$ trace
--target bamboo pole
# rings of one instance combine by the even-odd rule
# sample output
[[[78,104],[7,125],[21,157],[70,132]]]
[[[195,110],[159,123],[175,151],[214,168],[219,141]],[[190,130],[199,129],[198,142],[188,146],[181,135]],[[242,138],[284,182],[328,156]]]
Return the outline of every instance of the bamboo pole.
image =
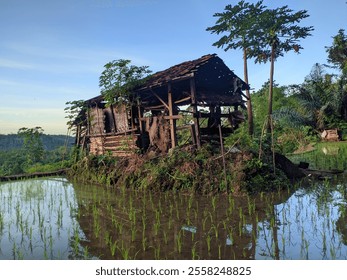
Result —
[[[168,84],[168,100],[169,114],[170,120],[169,118],[170,126],[171,143],[172,148],[175,148],[177,145],[176,126],[176,121],[173,117],[173,106],[171,88],[171,84]]]
[[[219,131],[220,144],[221,148],[221,154],[223,162],[223,168],[225,184],[227,191],[228,192],[229,192],[227,183],[227,179],[226,168],[225,156],[223,140],[221,125],[219,123],[218,127]]]
[[[200,132],[199,121],[198,111],[197,106],[196,93],[196,89],[194,77],[190,79],[190,85],[191,97],[193,109],[193,115],[195,131],[196,142],[197,148],[200,148],[201,146]]]

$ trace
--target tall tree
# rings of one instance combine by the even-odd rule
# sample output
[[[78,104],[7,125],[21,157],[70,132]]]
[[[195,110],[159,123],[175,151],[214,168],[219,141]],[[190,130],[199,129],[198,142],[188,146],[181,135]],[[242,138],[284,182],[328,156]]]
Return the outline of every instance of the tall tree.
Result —
[[[262,53],[259,44],[259,37],[261,36],[257,18],[263,11],[266,7],[262,5],[263,1],[260,1],[254,4],[248,3],[242,0],[236,5],[227,5],[223,13],[215,13],[214,16],[217,20],[215,25],[206,29],[206,30],[216,34],[225,34],[217,41],[213,45],[219,48],[223,48],[226,52],[230,49],[240,49],[243,51],[244,69],[244,80],[249,85],[247,60],[248,58],[257,57]],[[248,126],[250,136],[253,135],[254,129],[251,97],[248,89],[246,90],[247,102]]]
[[[268,119],[269,119],[267,127],[269,132],[271,129],[272,108],[273,92],[274,70],[274,63],[277,58],[284,55],[284,53],[294,50],[297,54],[303,48],[299,43],[300,39],[303,39],[311,35],[311,31],[314,30],[312,26],[304,27],[299,26],[298,23],[309,16],[306,10],[295,12],[286,5],[282,7],[274,9],[265,9],[261,15],[260,13],[258,20],[262,35],[259,39],[260,40],[259,44],[266,50],[263,55],[259,57],[259,62],[265,62],[270,61],[269,95],[268,104]]]
[[[341,107],[340,110],[341,116],[344,121],[347,121],[347,35],[345,35],[345,29],[340,29],[337,35],[333,37],[333,43],[331,47],[325,47],[328,54],[328,62],[333,64],[335,68],[337,68],[341,71],[341,75],[337,81],[337,91],[340,96],[340,103]]]
[[[331,47],[326,47],[326,48],[328,55],[328,62],[331,63],[340,69],[344,75],[347,75],[347,35],[344,34],[344,29],[340,29],[337,35],[333,37],[333,43]]]

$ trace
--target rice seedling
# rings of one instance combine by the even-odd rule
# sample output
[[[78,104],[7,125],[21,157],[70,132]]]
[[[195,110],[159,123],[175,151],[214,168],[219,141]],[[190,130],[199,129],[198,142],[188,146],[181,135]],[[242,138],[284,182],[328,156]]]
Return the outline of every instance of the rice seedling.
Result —
[[[214,213],[216,211],[217,197],[218,196],[212,196],[211,203]]]
[[[108,243],[112,242],[112,239],[110,235],[109,231],[106,230],[104,234],[104,240],[106,244],[110,244]]]
[[[89,252],[89,250],[88,246],[85,246],[83,250],[83,256],[84,260],[86,260],[90,259]]]
[[[176,244],[177,251],[180,255],[182,251],[182,231],[180,230],[175,237],[176,243]]]
[[[145,232],[146,228],[146,217],[145,212],[143,212],[141,222],[142,220],[142,224],[143,234]]]
[[[193,209],[194,217],[195,221],[198,217],[198,211],[195,209]]]
[[[99,234],[101,230],[101,225],[97,222],[94,221],[94,225],[93,230],[95,238],[98,238],[99,236]]]
[[[192,247],[191,249],[192,259],[193,260],[195,260],[200,259],[200,258],[197,252],[196,247],[199,242],[200,241],[196,241]]]
[[[203,225],[203,231],[207,230],[206,229],[207,218],[208,220],[209,218],[211,223],[213,219],[212,216],[213,215],[209,212],[208,211],[204,219],[203,220],[202,227]]]
[[[248,211],[249,216],[251,216],[254,212],[255,214],[255,203],[254,199],[252,202],[251,199],[248,195],[247,199],[248,197],[247,201]]]
[[[218,241],[218,224],[217,226],[214,224],[212,224],[210,231],[213,231],[216,238]]]
[[[147,239],[143,233],[142,238],[142,243],[141,241],[143,251],[146,251],[147,247]]]
[[[176,219],[179,220],[180,220],[180,213],[179,209],[180,209],[176,204]]]
[[[122,258],[122,260],[129,260],[130,258],[130,249],[129,247],[125,247],[123,243],[123,242],[122,240],[121,246],[118,246],[118,250],[120,251]]]
[[[134,242],[136,237],[137,229],[136,230],[136,225],[132,225],[131,228],[131,241]]]
[[[194,200],[193,201],[193,196],[189,196],[188,203],[187,207],[188,205],[188,211],[190,211],[192,207],[193,202]]]
[[[160,260],[160,249],[161,251],[160,246],[160,242],[155,248],[153,245],[154,253],[155,260]]]
[[[76,226],[73,230],[73,240],[72,238],[73,244],[73,249],[75,254],[77,255],[79,251],[80,239],[79,232],[77,227]]]
[[[163,229],[163,236],[164,244],[167,245],[168,243],[168,236],[167,232]]]
[[[112,258],[113,257],[115,257],[116,249],[118,248],[117,244],[118,246],[118,242],[116,239],[113,243],[110,239],[109,246]]]
[[[212,239],[210,235],[208,234],[207,233],[206,240],[207,250],[209,254],[211,251],[211,241]]]

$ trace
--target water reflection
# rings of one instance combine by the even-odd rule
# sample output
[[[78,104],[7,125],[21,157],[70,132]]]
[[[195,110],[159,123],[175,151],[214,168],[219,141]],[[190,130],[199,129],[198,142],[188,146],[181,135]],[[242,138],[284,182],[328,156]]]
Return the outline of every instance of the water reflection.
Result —
[[[55,179],[49,179],[21,181],[1,184],[0,189],[1,204],[0,205],[0,259],[74,259],[79,257],[80,244],[74,245],[74,235],[79,235],[79,240],[83,240],[84,236],[74,215],[77,209],[77,203],[73,186],[65,179],[57,178]]]
[[[346,185],[336,182],[306,182],[294,192],[290,190],[276,193],[259,195],[255,197],[205,196],[171,193],[152,193],[148,191],[138,190],[104,188],[99,186],[73,184],[64,179],[45,179],[8,183],[0,185],[1,202],[0,215],[0,259],[79,259],[83,258],[118,259],[347,259],[347,253],[347,196]]]

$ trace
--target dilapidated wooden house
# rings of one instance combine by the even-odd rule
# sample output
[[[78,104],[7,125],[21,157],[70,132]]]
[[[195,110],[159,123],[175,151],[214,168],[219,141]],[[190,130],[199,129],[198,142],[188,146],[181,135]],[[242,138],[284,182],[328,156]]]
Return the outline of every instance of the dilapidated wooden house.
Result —
[[[190,144],[200,147],[203,141],[208,141],[209,137],[220,134],[226,135],[232,132],[244,118],[239,108],[244,107],[245,97],[242,91],[248,88],[247,84],[231,71],[216,54],[202,56],[195,60],[184,62],[152,75],[139,87],[132,92],[133,100],[132,105],[113,105],[107,106],[101,95],[85,101],[86,109],[80,113],[77,131],[77,143],[88,148],[90,153],[98,155],[109,152],[116,156],[126,156],[136,152],[146,151],[150,148],[159,152],[164,153],[178,145],[178,131],[188,130]],[[184,124],[183,117],[188,120]]]

